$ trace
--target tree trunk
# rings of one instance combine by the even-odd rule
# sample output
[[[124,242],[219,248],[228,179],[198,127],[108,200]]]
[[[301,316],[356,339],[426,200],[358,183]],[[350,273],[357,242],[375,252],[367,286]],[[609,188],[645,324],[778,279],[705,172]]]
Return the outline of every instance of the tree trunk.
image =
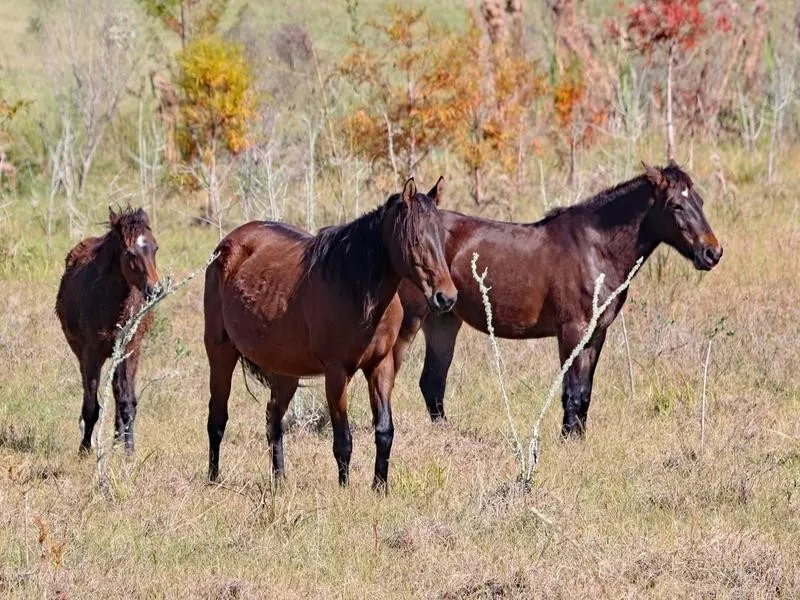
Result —
[[[674,134],[673,111],[672,84],[673,59],[674,55],[674,45],[671,44],[668,51],[667,78],[667,121],[666,125],[667,141],[666,151],[668,160],[674,159]]]
[[[476,205],[481,205],[483,201],[482,182],[482,172],[480,167],[473,167],[473,199]]]
[[[186,0],[181,0],[180,5],[180,26],[181,48],[184,49],[186,48],[187,37],[187,29],[188,11],[186,5]]]
[[[481,5],[481,13],[486,23],[489,35],[493,45],[501,44],[505,42],[508,36],[502,0],[482,0]]]
[[[795,8],[794,25],[794,44],[800,46],[800,0],[797,0]]]
[[[523,0],[506,0],[506,12],[511,16],[511,33],[512,47],[516,53],[520,56],[524,54],[524,31],[523,8]]]

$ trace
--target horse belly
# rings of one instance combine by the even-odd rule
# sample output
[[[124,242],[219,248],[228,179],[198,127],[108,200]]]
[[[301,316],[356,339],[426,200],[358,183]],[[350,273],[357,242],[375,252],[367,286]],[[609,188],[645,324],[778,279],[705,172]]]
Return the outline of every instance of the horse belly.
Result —
[[[545,337],[555,334],[555,324],[543,294],[530,286],[518,285],[501,280],[491,281],[487,276],[487,284],[491,288],[488,293],[492,314],[492,324],[496,335],[502,338],[519,339]],[[475,280],[455,281],[460,294],[454,309],[457,315],[468,324],[474,328],[487,333],[487,317],[482,295]]]
[[[298,306],[278,290],[261,296],[258,303],[243,302],[241,298],[233,298],[223,303],[223,315],[226,331],[238,351],[266,371],[288,375],[305,376],[316,375],[322,373],[322,364],[310,350],[307,329]]]

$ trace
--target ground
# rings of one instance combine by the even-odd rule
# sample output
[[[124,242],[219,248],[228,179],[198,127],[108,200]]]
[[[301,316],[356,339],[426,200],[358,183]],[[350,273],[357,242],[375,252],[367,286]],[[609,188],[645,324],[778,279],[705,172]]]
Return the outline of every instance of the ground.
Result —
[[[276,490],[269,484],[269,450],[264,440],[265,391],[250,384],[259,400],[251,399],[237,370],[218,486],[206,483],[207,366],[202,345],[202,276],[161,306],[142,359],[136,457],[112,454],[110,501],[96,491],[94,459],[77,456],[81,388],[77,365],[60,331],[52,306],[69,238],[55,238],[53,256],[47,258],[38,207],[28,199],[8,199],[2,219],[3,265],[0,274],[0,465],[0,591],[4,597],[200,597],[438,598],[621,597],[795,597],[800,594],[800,566],[795,555],[800,532],[800,353],[797,347],[800,231],[793,156],[787,155],[778,185],[764,187],[757,169],[736,149],[730,159],[743,161],[730,183],[737,195],[723,199],[709,166],[699,161],[692,171],[705,198],[708,217],[726,252],[713,272],[701,274],[672,250],[661,249],[634,280],[625,313],[634,373],[634,391],[630,393],[624,339],[619,321],[612,326],[597,374],[588,435],[584,441],[563,443],[558,436],[561,409],[556,402],[544,422],[541,462],[529,494],[514,485],[516,470],[487,337],[465,329],[460,337],[447,392],[448,426],[430,424],[417,386],[423,347],[418,339],[397,381],[394,397],[396,431],[387,498],[370,492],[374,448],[365,383],[358,377],[350,389],[355,450],[350,488],[338,488],[329,427],[308,426],[323,391],[317,382],[304,391],[298,421],[286,438],[287,478]],[[505,377],[520,434],[527,436],[557,367],[554,340],[501,342]],[[156,231],[161,269],[180,275],[201,264],[217,240],[213,231],[189,226],[183,210],[164,208]],[[705,431],[701,437],[702,374],[710,340]],[[584,182],[587,192],[615,182],[602,173]],[[517,219],[542,212],[537,200],[518,208]],[[471,209],[454,188],[445,205]],[[93,233],[102,230],[99,206],[89,222]]]

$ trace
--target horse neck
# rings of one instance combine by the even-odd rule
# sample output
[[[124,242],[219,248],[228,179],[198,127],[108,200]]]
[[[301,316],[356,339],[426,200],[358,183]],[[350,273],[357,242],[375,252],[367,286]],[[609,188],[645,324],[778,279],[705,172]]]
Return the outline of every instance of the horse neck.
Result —
[[[632,182],[632,187],[595,210],[594,228],[601,233],[605,254],[611,258],[621,277],[624,278],[639,258],[647,259],[659,244],[647,225],[647,216],[652,204],[654,189],[648,180]]]
[[[383,219],[377,218],[374,212],[361,217],[347,226],[347,237],[360,240],[357,248],[349,247],[341,229],[328,251],[338,255],[337,261],[353,261],[343,270],[350,273],[347,285],[353,286],[353,279],[359,283],[346,291],[354,301],[361,302],[364,318],[375,323],[380,319],[397,291],[401,279],[392,266],[383,236]]]
[[[378,230],[377,233],[381,238],[382,248],[384,249],[382,265],[373,265],[373,268],[380,269],[380,277],[376,278],[377,282],[376,288],[371,291],[369,301],[371,305],[369,311],[376,324],[393,299],[399,288],[402,277],[395,268],[390,257],[390,250],[385,241],[382,231]]]
[[[118,239],[114,233],[108,233],[103,239],[98,248],[97,255],[98,275],[102,279],[105,295],[121,303],[135,290],[127,281],[124,276],[120,265],[122,250]]]

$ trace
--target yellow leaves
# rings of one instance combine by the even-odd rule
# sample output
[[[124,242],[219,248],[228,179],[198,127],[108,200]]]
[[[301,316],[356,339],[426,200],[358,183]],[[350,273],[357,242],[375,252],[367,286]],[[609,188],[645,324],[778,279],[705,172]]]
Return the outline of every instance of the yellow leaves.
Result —
[[[185,158],[198,155],[207,160],[208,149],[215,146],[215,142],[222,142],[227,151],[233,154],[239,153],[250,145],[247,136],[249,124],[255,114],[255,100],[251,89],[252,75],[240,46],[213,36],[194,39],[178,56],[180,75],[177,83],[182,95],[181,112],[181,130],[177,137]]]
[[[424,9],[414,10],[402,7],[398,4],[392,4],[388,6],[388,12],[390,20],[388,24],[373,21],[369,25],[379,31],[383,32],[392,44],[408,47],[412,47],[416,34],[415,27],[422,25],[427,27],[429,23],[423,23]]]

